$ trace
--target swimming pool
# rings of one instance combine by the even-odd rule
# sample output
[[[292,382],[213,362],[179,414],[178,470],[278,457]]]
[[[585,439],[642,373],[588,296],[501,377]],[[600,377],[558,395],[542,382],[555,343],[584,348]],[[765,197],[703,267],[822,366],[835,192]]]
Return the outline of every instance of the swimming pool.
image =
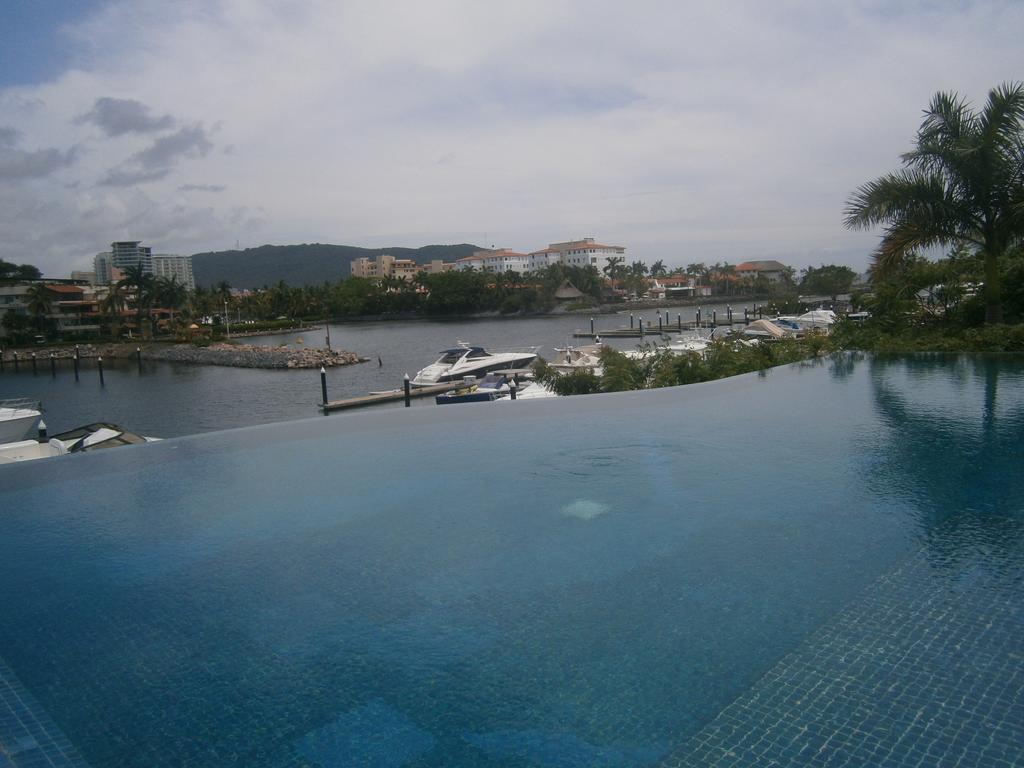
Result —
[[[0,766],[554,766],[930,764],[1000,765],[1024,758],[1020,710],[1024,663],[1024,360],[1011,357],[919,357],[822,360],[720,382],[651,392],[337,416],[250,428],[0,469]]]

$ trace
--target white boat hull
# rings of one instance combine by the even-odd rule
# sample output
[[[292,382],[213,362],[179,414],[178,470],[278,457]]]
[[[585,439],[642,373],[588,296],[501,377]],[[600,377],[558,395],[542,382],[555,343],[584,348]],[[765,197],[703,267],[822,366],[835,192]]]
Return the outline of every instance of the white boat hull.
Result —
[[[0,444],[4,444],[21,441],[27,438],[35,437],[41,417],[41,412],[35,409],[21,408],[0,408]]]

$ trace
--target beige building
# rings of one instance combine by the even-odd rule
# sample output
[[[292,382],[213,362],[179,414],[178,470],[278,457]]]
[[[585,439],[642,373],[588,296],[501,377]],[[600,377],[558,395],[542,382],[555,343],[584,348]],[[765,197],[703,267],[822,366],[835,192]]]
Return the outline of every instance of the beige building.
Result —
[[[380,279],[386,277],[393,277],[405,280],[411,280],[418,272],[439,273],[453,269],[456,265],[436,259],[422,265],[411,259],[400,259],[388,254],[383,254],[374,258],[362,257],[350,261],[351,276],[372,279]]]
[[[774,260],[757,260],[744,262],[736,266],[735,271],[738,276],[745,277],[764,277],[771,283],[778,283],[784,280],[787,268],[786,266],[779,262]]]

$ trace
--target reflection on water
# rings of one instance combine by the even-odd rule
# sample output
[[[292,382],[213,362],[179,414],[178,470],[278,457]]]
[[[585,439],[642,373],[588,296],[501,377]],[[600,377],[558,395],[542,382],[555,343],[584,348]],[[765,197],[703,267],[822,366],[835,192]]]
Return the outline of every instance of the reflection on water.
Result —
[[[1020,472],[1024,449],[1024,360],[1016,357],[925,355],[899,358],[876,356],[869,361],[873,398],[887,439],[877,441],[883,450],[875,473],[867,479],[876,493],[909,501],[918,511],[925,541],[939,564],[977,557],[977,547],[1019,547],[1024,531],[1024,473]]]

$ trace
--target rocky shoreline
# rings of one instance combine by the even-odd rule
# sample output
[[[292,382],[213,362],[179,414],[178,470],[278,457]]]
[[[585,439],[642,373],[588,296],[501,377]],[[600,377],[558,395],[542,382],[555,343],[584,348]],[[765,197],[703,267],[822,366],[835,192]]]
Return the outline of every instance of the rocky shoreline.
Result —
[[[121,359],[134,358],[139,350],[144,360],[157,360],[192,364],[250,368],[281,369],[301,369],[344,366],[367,361],[354,352],[316,348],[297,349],[243,344],[215,343],[208,345],[143,343],[138,345],[124,344],[83,344],[77,346],[79,356],[83,359],[91,358]],[[37,363],[42,363],[52,356],[57,359],[74,358],[76,346],[66,346],[3,350],[3,360],[7,363],[14,363],[16,353],[20,364],[30,365],[32,353],[36,355]]]

